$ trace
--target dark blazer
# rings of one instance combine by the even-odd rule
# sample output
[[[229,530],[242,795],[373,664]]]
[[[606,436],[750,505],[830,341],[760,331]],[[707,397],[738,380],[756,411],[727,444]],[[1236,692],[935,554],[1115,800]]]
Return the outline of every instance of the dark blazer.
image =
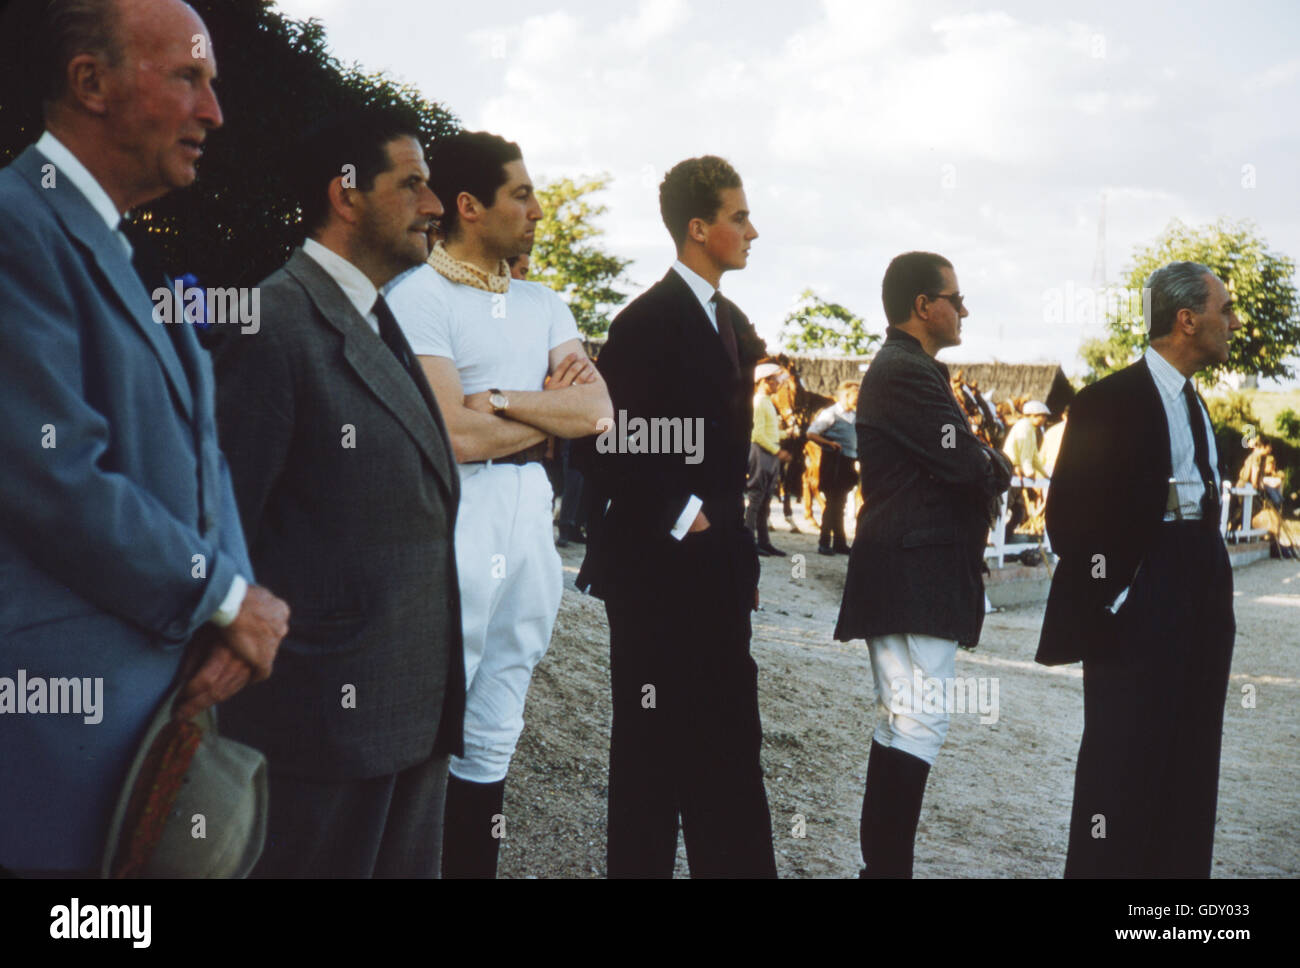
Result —
[[[1061,558],[1053,577],[1036,660],[1048,666],[1078,661],[1107,640],[1113,615],[1104,608],[1131,582],[1165,515],[1171,471],[1170,438],[1165,408],[1145,360],[1140,361],[1082,390],[1073,401],[1048,495],[1046,526],[1053,550]]]
[[[982,562],[994,499],[1007,488],[1011,469],[1004,456],[982,444],[970,431],[968,420],[952,394],[947,368],[927,355],[917,339],[890,326],[886,341],[863,377],[857,408],[858,449],[864,503],[851,553],[835,639],[843,640],[909,633],[952,639],[967,647],[977,644],[984,614]]]
[[[753,367],[767,349],[744,314],[725,297],[737,343],[739,371],[733,363],[693,291],[672,268],[664,277],[617,315],[596,363],[608,385],[616,417],[670,418],[703,422],[702,461],[690,464],[681,453],[657,454],[601,453],[601,438],[587,438],[583,443],[590,453],[593,500],[587,552],[577,584],[603,598],[611,588],[633,588],[652,578],[678,542],[669,534],[692,493],[702,499],[704,513],[713,527],[743,535],[743,495],[752,422]],[[747,547],[757,582],[757,558],[750,540]]]
[[[0,173],[0,563],[0,677],[103,679],[101,720],[93,724],[74,714],[0,714],[0,865],[17,869],[97,871],[111,812],[142,734],[177,673],[184,643],[217,610],[237,573],[252,579],[229,476],[217,444],[211,364],[190,327],[153,323],[153,304],[122,245],[80,191],[32,147]]]
[[[320,265],[299,250],[261,285],[262,324],[258,334],[228,333],[217,359],[220,431],[230,461],[241,515],[260,581],[290,604],[290,625],[269,680],[246,689],[221,706],[222,731],[265,751],[275,772],[342,781],[397,772],[436,753],[460,752],[465,690],[460,607],[452,539],[460,484],[444,425],[426,381],[416,384]],[[343,707],[344,686],[355,686],[355,708]]]

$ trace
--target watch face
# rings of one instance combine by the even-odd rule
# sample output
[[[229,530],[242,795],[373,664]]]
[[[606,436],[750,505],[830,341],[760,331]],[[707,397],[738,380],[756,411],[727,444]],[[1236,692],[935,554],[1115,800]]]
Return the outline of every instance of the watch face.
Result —
[[[503,394],[495,393],[490,395],[489,399],[490,403],[494,409],[501,410],[506,408],[508,404],[507,398]]]

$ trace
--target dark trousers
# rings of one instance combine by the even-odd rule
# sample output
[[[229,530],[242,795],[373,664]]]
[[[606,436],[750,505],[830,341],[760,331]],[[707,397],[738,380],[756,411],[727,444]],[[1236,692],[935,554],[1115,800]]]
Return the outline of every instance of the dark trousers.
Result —
[[[844,512],[847,496],[858,483],[858,474],[854,460],[843,456],[840,452],[824,447],[820,462],[818,487],[826,499],[826,507],[823,516],[820,534],[820,545],[829,547],[833,544],[837,547],[847,545],[844,526]]]
[[[621,589],[605,601],[610,624],[613,707],[610,759],[607,868],[609,877],[671,877],[674,868],[680,820],[692,876],[775,877],[771,822],[760,762],[762,732],[757,699],[757,668],[749,654],[750,618],[757,562],[749,535],[715,527],[687,536],[670,553],[653,588]]]
[[[372,876],[439,877],[444,805],[449,757],[437,756],[399,772],[369,779],[338,781],[299,778],[272,771],[269,778],[269,808],[267,844],[253,875]]]
[[[769,530],[770,503],[778,482],[782,464],[776,455],[768,453],[755,443],[751,443],[747,471],[746,497],[747,503],[745,518],[746,526],[755,537],[759,546],[770,545]]]
[[[1066,876],[1209,876],[1212,858],[1222,726],[1235,629],[1231,569],[1223,542],[1215,529],[1197,521],[1161,525],[1155,545],[1140,568],[1126,601],[1110,623],[1114,635],[1083,662],[1085,726],[1078,760]]]

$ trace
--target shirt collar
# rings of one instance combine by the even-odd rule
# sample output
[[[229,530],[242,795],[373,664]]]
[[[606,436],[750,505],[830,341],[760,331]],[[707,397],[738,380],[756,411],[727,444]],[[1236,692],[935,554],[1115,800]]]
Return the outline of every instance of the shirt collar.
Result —
[[[304,253],[313,258],[331,277],[363,318],[369,317],[379,293],[376,288],[360,269],[344,258],[312,238],[307,238],[302,245]]]
[[[687,284],[707,313],[710,309],[710,304],[715,292],[719,292],[714,286],[679,260],[675,260],[672,267]]]
[[[123,214],[91,173],[70,150],[50,132],[45,130],[34,147],[54,165],[58,175],[70,181],[81,193],[94,210],[106,223],[111,231],[118,231]]]
[[[1169,400],[1180,400],[1187,379],[1157,351],[1152,347],[1148,346],[1144,356],[1154,381],[1164,397]]]

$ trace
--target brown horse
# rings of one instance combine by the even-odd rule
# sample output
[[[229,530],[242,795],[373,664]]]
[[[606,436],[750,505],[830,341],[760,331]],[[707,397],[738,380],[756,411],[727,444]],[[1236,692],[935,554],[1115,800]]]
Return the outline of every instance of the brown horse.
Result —
[[[793,529],[798,530],[792,515],[792,497],[799,494],[806,519],[815,524],[819,522],[813,511],[819,500],[824,510],[825,500],[819,493],[820,446],[808,440],[807,429],[817,413],[834,402],[832,398],[811,392],[802,385],[795,362],[785,353],[763,360],[780,365],[786,377],[772,397],[781,422],[781,446],[793,456],[780,475],[784,516]]]

